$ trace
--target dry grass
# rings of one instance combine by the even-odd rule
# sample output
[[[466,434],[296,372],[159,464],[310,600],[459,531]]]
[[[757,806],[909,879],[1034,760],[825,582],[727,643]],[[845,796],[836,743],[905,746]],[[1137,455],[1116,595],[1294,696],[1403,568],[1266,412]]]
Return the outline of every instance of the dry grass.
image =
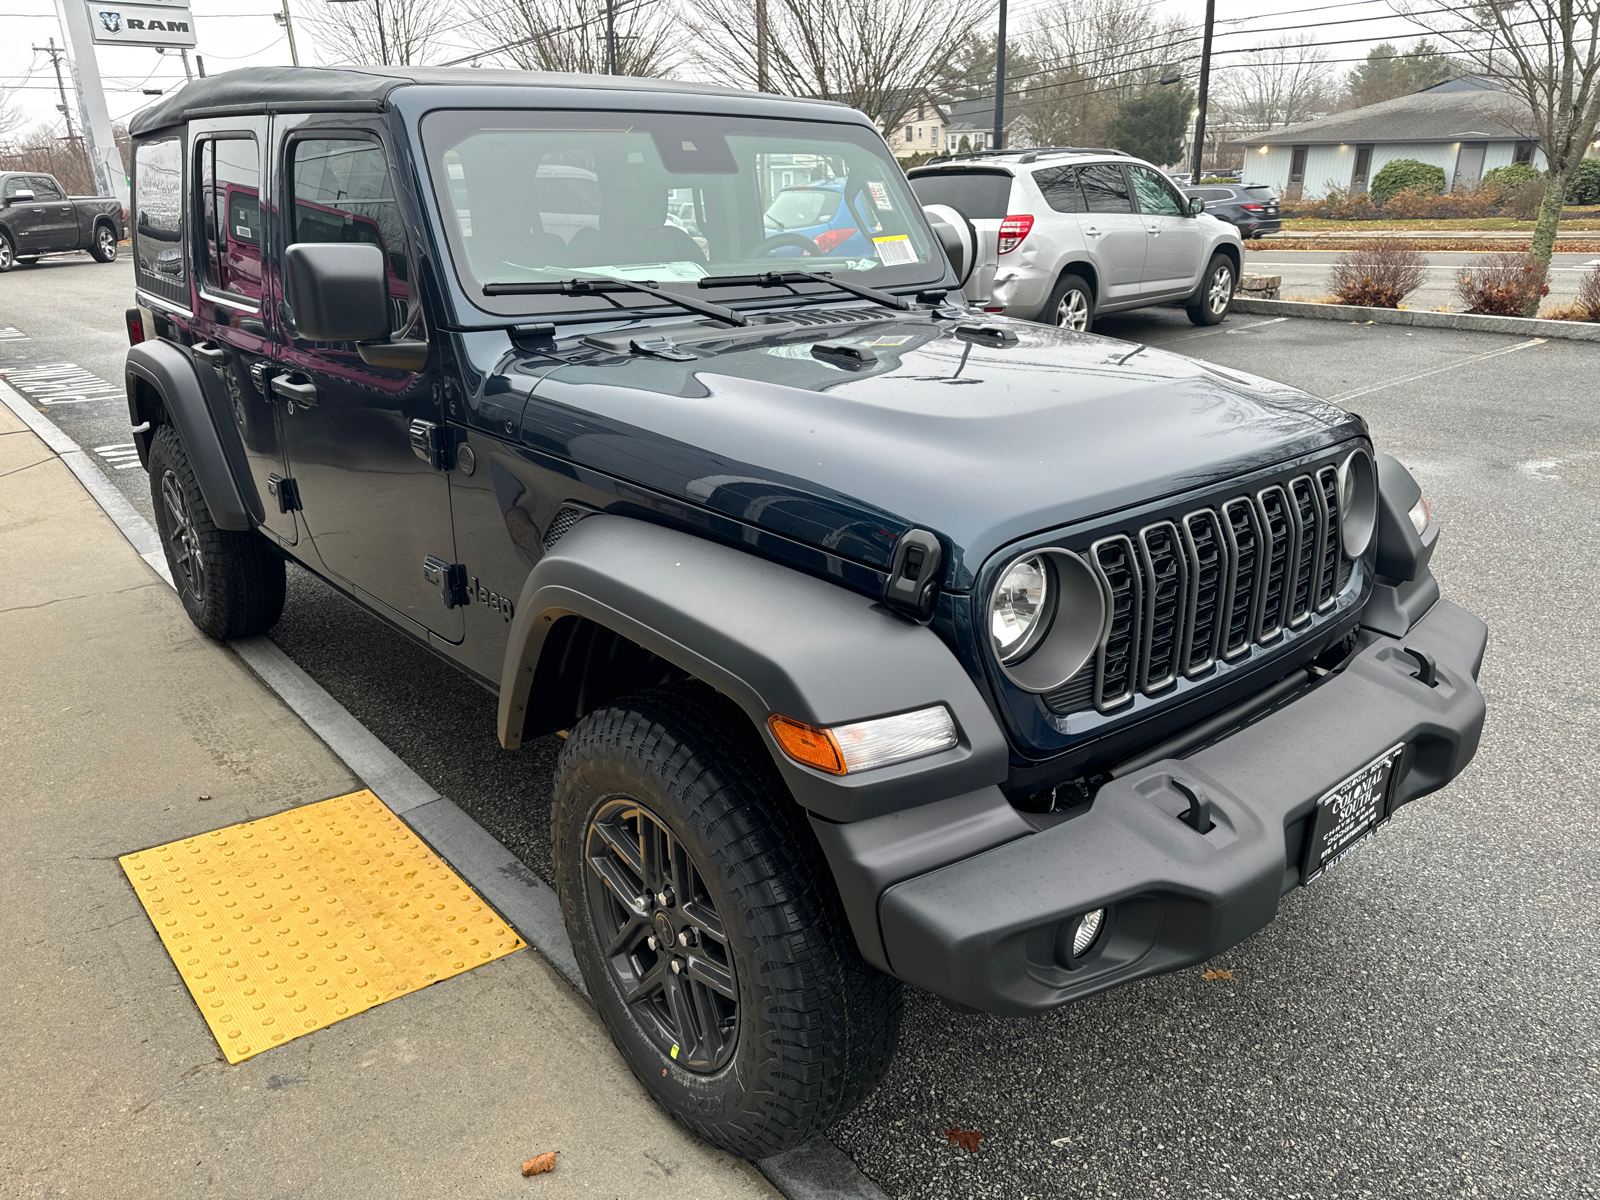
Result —
[[[1600,265],[1581,278],[1576,296],[1572,302],[1557,306],[1539,315],[1548,319],[1600,323]]]
[[[1525,256],[1529,248],[1529,241],[1511,240],[1434,239],[1418,238],[1410,241],[1414,249],[1424,252],[1509,252]],[[1246,248],[1251,252],[1310,251],[1322,252],[1356,250],[1367,244],[1367,240],[1353,237],[1331,237],[1327,238],[1296,240],[1268,240],[1249,243]],[[1600,240],[1563,240],[1556,243],[1555,253],[1600,254]]]

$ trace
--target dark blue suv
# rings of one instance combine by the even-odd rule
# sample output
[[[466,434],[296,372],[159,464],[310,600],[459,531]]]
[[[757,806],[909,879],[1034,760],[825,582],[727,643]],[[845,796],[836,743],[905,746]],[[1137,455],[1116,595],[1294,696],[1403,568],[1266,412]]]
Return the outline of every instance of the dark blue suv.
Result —
[[[1440,532],[1409,472],[1375,447],[1363,419],[1292,388],[1154,349],[971,311],[959,291],[977,256],[971,228],[950,208],[921,209],[871,121],[839,105],[656,81],[469,70],[252,68],[199,80],[139,113],[132,126],[136,298],[126,370],[130,413],[169,565],[192,620],[217,639],[263,633],[283,609],[286,561],[298,563],[498,695],[498,740],[508,752],[540,741],[557,762],[552,793],[516,798],[553,847],[553,885],[590,995],[639,1080],[677,1118],[729,1151],[764,1157],[822,1131],[871,1087],[894,1049],[904,980],[967,1010],[1026,1015],[1210,958],[1271,922],[1283,894],[1317,877],[1381,829],[1396,809],[1448,784],[1474,756],[1485,712],[1476,681],[1487,630],[1441,594],[1428,565]],[[859,198],[858,246],[771,228],[773,198],[818,177]]]

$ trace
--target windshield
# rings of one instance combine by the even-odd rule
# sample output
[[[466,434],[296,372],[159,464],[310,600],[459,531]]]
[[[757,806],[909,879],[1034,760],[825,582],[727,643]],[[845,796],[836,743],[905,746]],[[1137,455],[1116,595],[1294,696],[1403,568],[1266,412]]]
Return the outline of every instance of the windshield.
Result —
[[[649,297],[617,295],[615,304],[589,296],[484,296],[483,285],[590,277],[649,280],[688,290],[700,277],[793,269],[828,271],[873,287],[900,287],[935,282],[946,268],[901,172],[874,131],[856,125],[681,114],[519,111],[442,111],[429,114],[422,126],[424,148],[459,280],[473,303],[490,312],[514,315],[655,306]],[[730,288],[714,294],[719,303],[763,294],[759,290]]]

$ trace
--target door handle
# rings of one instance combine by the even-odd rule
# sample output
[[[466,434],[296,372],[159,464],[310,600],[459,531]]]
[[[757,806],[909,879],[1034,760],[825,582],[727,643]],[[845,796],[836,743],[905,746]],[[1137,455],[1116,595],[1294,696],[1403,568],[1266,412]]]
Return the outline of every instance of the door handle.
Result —
[[[292,382],[288,376],[277,375],[272,377],[270,386],[274,392],[288,400],[306,406],[315,406],[318,402],[317,387],[308,381],[304,382]]]
[[[195,354],[214,366],[220,366],[225,362],[226,352],[224,348],[204,343],[197,343],[191,347]]]
[[[1097,237],[1101,235],[1101,231],[1097,227],[1089,226],[1084,231],[1087,236],[1093,237]]]

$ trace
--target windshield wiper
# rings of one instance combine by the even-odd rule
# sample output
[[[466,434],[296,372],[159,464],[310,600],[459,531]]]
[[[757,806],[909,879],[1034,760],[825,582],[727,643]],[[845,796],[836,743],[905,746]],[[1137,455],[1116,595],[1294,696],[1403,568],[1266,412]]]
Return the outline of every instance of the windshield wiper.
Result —
[[[701,288],[747,286],[767,288],[810,282],[825,284],[865,299],[900,310],[911,310],[914,306],[910,300],[877,289],[835,278],[832,272],[784,271],[740,276],[731,275],[700,278],[697,286]]]
[[[487,296],[540,295],[550,294],[573,295],[596,295],[613,292],[637,292],[656,295],[689,311],[704,315],[734,326],[748,326],[749,320],[742,313],[723,306],[665,291],[656,281],[574,278],[557,281],[495,282],[483,285],[483,294]]]

